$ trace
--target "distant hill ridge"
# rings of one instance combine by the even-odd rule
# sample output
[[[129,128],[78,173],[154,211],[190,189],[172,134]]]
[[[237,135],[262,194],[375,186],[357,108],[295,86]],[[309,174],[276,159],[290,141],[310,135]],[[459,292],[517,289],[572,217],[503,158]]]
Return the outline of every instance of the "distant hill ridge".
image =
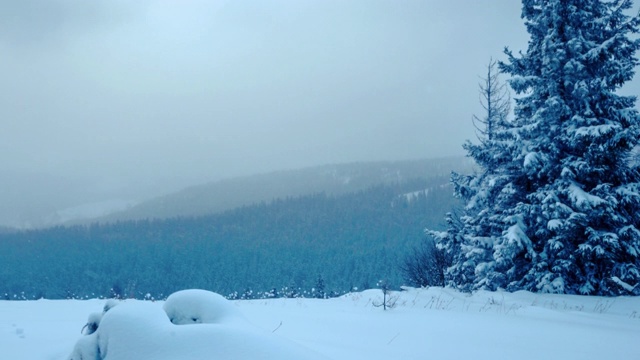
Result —
[[[472,170],[473,163],[465,157],[449,157],[445,158],[397,161],[362,162],[312,167],[296,170],[288,170],[223,180],[190,187],[180,191],[143,202],[124,210],[92,220],[102,222],[148,219],[160,219],[184,216],[196,216],[218,213],[243,206],[266,202],[281,198],[294,197],[318,193],[337,195],[360,191],[376,185],[402,183],[417,179],[425,179],[446,175],[452,171],[467,172]]]

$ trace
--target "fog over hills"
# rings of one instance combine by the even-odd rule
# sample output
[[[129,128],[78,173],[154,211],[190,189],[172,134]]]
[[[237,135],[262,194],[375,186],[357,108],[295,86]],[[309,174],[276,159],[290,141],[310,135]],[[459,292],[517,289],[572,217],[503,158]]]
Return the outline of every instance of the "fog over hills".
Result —
[[[152,199],[130,207],[125,210],[94,219],[103,222],[126,220],[158,218],[168,218],[180,216],[193,216],[217,213],[242,206],[284,198],[319,193],[338,195],[360,191],[376,185],[385,184],[402,183],[412,180],[445,175],[453,171],[470,171],[473,163],[462,157],[401,161],[361,162],[354,163],[327,165],[294,170],[281,171],[218,181],[190,187],[178,192]]]
[[[11,190],[0,191],[0,227],[28,229],[65,224],[76,224],[113,221],[201,215],[217,213],[238,207],[283,198],[319,193],[337,195],[360,191],[379,184],[401,183],[411,180],[447,175],[452,171],[470,172],[474,163],[464,157],[448,157],[443,158],[396,161],[359,162],[318,166],[292,170],[284,170],[203,183],[170,193],[153,192],[153,184],[149,185],[148,193],[144,196],[132,190],[133,186],[125,184],[105,184],[101,187],[85,188],[80,182],[33,173],[30,177],[29,185],[42,184],[41,188],[55,188],[58,196],[46,196],[35,190],[28,190],[19,183],[12,184]]]
[[[27,228],[41,227],[84,216],[99,216],[197,184],[277,171],[332,164],[464,155],[461,143],[475,136],[471,115],[483,113],[476,88],[490,58],[501,59],[504,45],[516,51],[526,45],[526,30],[520,19],[520,3],[509,0],[468,1],[462,6],[453,2],[366,0],[334,1],[189,1],[144,0],[140,1],[24,0],[0,2],[0,74],[4,80],[0,89],[0,117],[4,120],[0,137],[0,225]]]

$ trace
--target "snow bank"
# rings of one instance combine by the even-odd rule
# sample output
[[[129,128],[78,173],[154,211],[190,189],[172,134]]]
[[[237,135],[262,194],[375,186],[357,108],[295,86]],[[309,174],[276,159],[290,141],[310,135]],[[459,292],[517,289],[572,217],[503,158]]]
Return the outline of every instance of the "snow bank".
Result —
[[[125,301],[105,312],[96,331],[81,338],[77,343],[69,359],[74,360],[98,359],[105,360],[151,359],[156,360],[200,360],[216,358],[225,359],[321,359],[321,356],[296,344],[255,328],[246,321],[232,303],[217,294],[202,290],[186,290],[172,294],[161,308],[159,303],[149,302]]]
[[[229,301],[219,294],[204,290],[194,289],[176,292],[168,297],[163,307],[170,321],[174,324],[179,325],[205,323],[211,324],[222,323],[230,323],[236,321],[243,321],[243,317],[234,305]]]

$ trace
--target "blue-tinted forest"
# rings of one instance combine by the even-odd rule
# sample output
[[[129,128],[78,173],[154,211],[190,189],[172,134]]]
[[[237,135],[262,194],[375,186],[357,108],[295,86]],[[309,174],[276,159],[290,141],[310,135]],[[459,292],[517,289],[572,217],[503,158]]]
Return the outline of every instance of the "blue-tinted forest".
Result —
[[[0,295],[8,299],[112,297],[150,297],[160,299],[179,289],[200,288],[211,290],[231,297],[278,296],[327,296],[346,292],[354,288],[370,288],[383,278],[396,287],[403,283],[399,266],[407,252],[424,240],[424,228],[443,228],[443,215],[455,204],[445,176],[374,187],[355,193],[332,196],[321,194],[276,200],[208,216],[123,222],[84,226],[58,227],[40,230],[0,234]]]

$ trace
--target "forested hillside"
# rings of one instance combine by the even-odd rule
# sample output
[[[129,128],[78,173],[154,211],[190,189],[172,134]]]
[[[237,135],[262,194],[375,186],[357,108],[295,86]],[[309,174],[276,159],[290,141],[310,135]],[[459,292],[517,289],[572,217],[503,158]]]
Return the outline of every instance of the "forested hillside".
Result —
[[[422,240],[424,227],[443,227],[443,216],[454,204],[447,176],[377,186],[354,193],[339,195],[318,194],[278,200],[240,208],[215,215],[154,220],[127,221],[110,224],[64,227],[0,234],[0,294],[7,298],[53,298],[112,296],[161,298],[181,288],[202,288],[233,296],[250,296],[271,291],[280,295],[295,296],[301,294],[308,296],[345,292],[355,287],[364,288],[374,287],[379,280],[386,279],[394,286],[402,285],[398,267],[405,253]]]
[[[273,172],[212,182],[190,187],[178,192],[148,200],[126,210],[114,213],[96,220],[102,222],[162,218],[181,216],[199,216],[222,212],[240,207],[262,202],[268,202],[278,198],[302,196],[319,193],[325,193],[331,195],[340,195],[364,190],[380,184],[396,184],[419,178],[427,179],[448,176],[452,170],[465,173],[470,172],[474,163],[463,157],[442,158],[399,161],[363,162],[318,166],[301,169]]]

